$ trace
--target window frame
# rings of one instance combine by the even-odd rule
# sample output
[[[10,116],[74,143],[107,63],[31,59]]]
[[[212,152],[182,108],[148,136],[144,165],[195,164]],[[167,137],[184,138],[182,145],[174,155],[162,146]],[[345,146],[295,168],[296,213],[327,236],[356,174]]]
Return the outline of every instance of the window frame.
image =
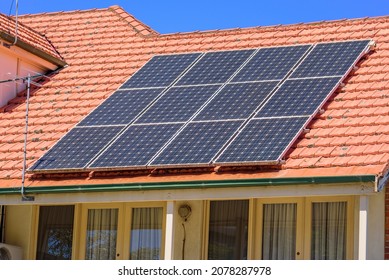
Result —
[[[79,208],[78,204],[51,204],[44,205],[46,204],[38,205],[34,206],[32,213],[32,230],[31,241],[32,247],[29,254],[30,259],[36,260],[37,251],[38,243],[39,220],[40,214],[40,206],[48,206],[52,207],[59,206],[73,206],[74,208],[73,224],[72,243],[72,255],[71,260],[77,260],[78,254],[77,250],[78,246],[78,237],[77,232],[78,232],[77,228],[79,220],[78,218]]]
[[[162,208],[162,227],[160,256],[160,260],[164,259],[165,242],[166,222],[166,202],[152,202],[147,204],[143,203],[125,203],[125,213],[123,222],[124,224],[124,233],[128,236],[124,236],[123,247],[124,252],[123,253],[123,260],[129,260],[130,252],[131,229],[132,221],[132,212],[134,208]]]
[[[207,200],[204,206],[204,231],[203,233],[204,239],[202,255],[202,259],[208,260],[209,237],[210,210],[210,203],[213,201],[223,201],[240,200],[240,201],[244,200],[248,201],[248,225],[247,231],[248,229],[247,252],[247,260],[251,260],[253,252],[252,248],[253,248],[252,244],[253,240],[253,221],[254,205],[253,200],[255,199],[249,198],[244,198],[242,199],[217,199]]]
[[[88,214],[88,210],[101,209],[118,209],[118,221],[116,243],[116,255],[115,260],[121,260],[123,255],[121,251],[123,242],[123,234],[124,234],[121,221],[123,218],[123,203],[108,203],[88,204],[90,203],[81,205],[81,218],[79,239],[79,243],[78,258],[85,261],[86,251],[87,234]]]
[[[346,260],[353,260],[353,256],[354,232],[354,197],[348,196],[340,196],[338,197],[307,197],[305,202],[306,206],[305,225],[305,230],[304,235],[306,236],[304,246],[304,251],[305,259],[311,260],[311,246],[312,232],[311,234],[312,226],[312,207],[313,203],[338,202],[346,202],[346,212],[347,210],[346,219],[347,219],[346,224]]]
[[[262,259],[262,254],[263,226],[263,206],[266,204],[283,204],[285,203],[296,204],[297,208],[296,222],[296,260],[300,260],[304,259],[304,233],[304,217],[303,219],[305,205],[304,204],[304,198],[292,197],[294,198],[273,198],[257,199],[256,204],[256,224],[254,234],[254,242],[254,259]]]

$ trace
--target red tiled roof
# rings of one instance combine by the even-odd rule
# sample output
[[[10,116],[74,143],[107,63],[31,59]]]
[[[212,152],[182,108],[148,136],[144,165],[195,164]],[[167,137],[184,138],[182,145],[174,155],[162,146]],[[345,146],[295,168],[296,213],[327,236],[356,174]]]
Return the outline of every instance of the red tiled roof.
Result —
[[[213,179],[254,177],[265,178],[306,176],[379,175],[387,170],[389,159],[389,17],[368,18],[268,27],[264,27],[159,35],[115,5],[107,9],[28,15],[21,17],[22,22],[47,37],[70,65],[33,94],[30,103],[30,121],[28,151],[29,166],[80,120],[107,97],[154,54],[252,48],[264,46],[287,45],[359,39],[373,39],[377,44],[377,48],[360,62],[357,69],[327,103],[323,114],[317,116],[308,127],[309,131],[297,141],[280,170],[267,172],[206,174],[192,175],[178,175],[153,179],[149,176],[123,179],[91,179],[88,183],[135,181]],[[0,186],[20,186],[22,158],[25,99],[22,93],[0,111]],[[34,185],[66,184],[83,183],[82,179],[75,181],[65,178],[60,182],[28,182]]]
[[[9,43],[14,43],[15,34],[18,40],[15,42],[21,41],[59,60],[63,59],[54,47],[47,38],[36,31],[25,25],[19,21],[17,25],[15,19],[11,17],[8,17],[0,13],[0,33],[5,36],[1,37],[7,37],[13,41]]]

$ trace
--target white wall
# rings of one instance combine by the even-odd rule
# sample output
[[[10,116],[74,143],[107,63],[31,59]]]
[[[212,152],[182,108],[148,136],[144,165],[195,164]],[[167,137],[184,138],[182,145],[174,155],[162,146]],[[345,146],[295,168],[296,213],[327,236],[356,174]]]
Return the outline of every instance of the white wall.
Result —
[[[18,65],[18,59],[3,51],[0,51],[0,79],[1,81],[5,80],[12,79],[17,75]],[[7,83],[0,83],[0,107],[5,106],[9,100],[15,97],[17,92],[16,84],[13,82],[9,82]]]
[[[55,69],[56,67],[29,53],[14,46],[8,48],[3,45],[0,40],[0,81],[6,80],[13,79],[17,77],[26,77],[28,74],[33,75],[40,73],[42,74],[46,72],[50,69]],[[16,97],[17,93],[20,92],[26,88],[26,85],[20,81],[18,82],[14,82],[0,83],[0,108],[7,105],[8,101]]]

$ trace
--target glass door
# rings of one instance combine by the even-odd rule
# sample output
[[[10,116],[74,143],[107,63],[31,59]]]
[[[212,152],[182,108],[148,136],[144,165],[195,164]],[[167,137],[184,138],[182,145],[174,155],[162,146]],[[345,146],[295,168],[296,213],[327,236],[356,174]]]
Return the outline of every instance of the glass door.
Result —
[[[301,237],[302,209],[302,203],[298,200],[283,200],[270,199],[266,200],[261,200],[257,207],[258,226],[259,232],[255,235],[259,236],[257,243],[261,243],[257,247],[256,258],[268,260],[293,260],[302,258],[302,242]]]
[[[86,239],[86,250],[85,259],[90,260],[112,260],[116,259],[117,234],[118,228],[118,209],[89,209],[88,212],[87,226]]]
[[[130,237],[130,254],[129,258],[133,260],[159,260],[161,256],[162,242],[163,207],[153,207],[151,208],[133,208],[132,213]]]

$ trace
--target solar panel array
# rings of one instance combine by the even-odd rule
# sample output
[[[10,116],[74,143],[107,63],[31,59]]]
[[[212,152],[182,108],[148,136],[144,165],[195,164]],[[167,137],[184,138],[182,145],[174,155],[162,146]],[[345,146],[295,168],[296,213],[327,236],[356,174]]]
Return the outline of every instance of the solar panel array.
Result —
[[[155,56],[100,105],[59,141],[28,170],[35,172],[126,169],[249,164],[278,164],[294,141],[356,63],[369,49],[370,40],[354,41],[228,51]]]

